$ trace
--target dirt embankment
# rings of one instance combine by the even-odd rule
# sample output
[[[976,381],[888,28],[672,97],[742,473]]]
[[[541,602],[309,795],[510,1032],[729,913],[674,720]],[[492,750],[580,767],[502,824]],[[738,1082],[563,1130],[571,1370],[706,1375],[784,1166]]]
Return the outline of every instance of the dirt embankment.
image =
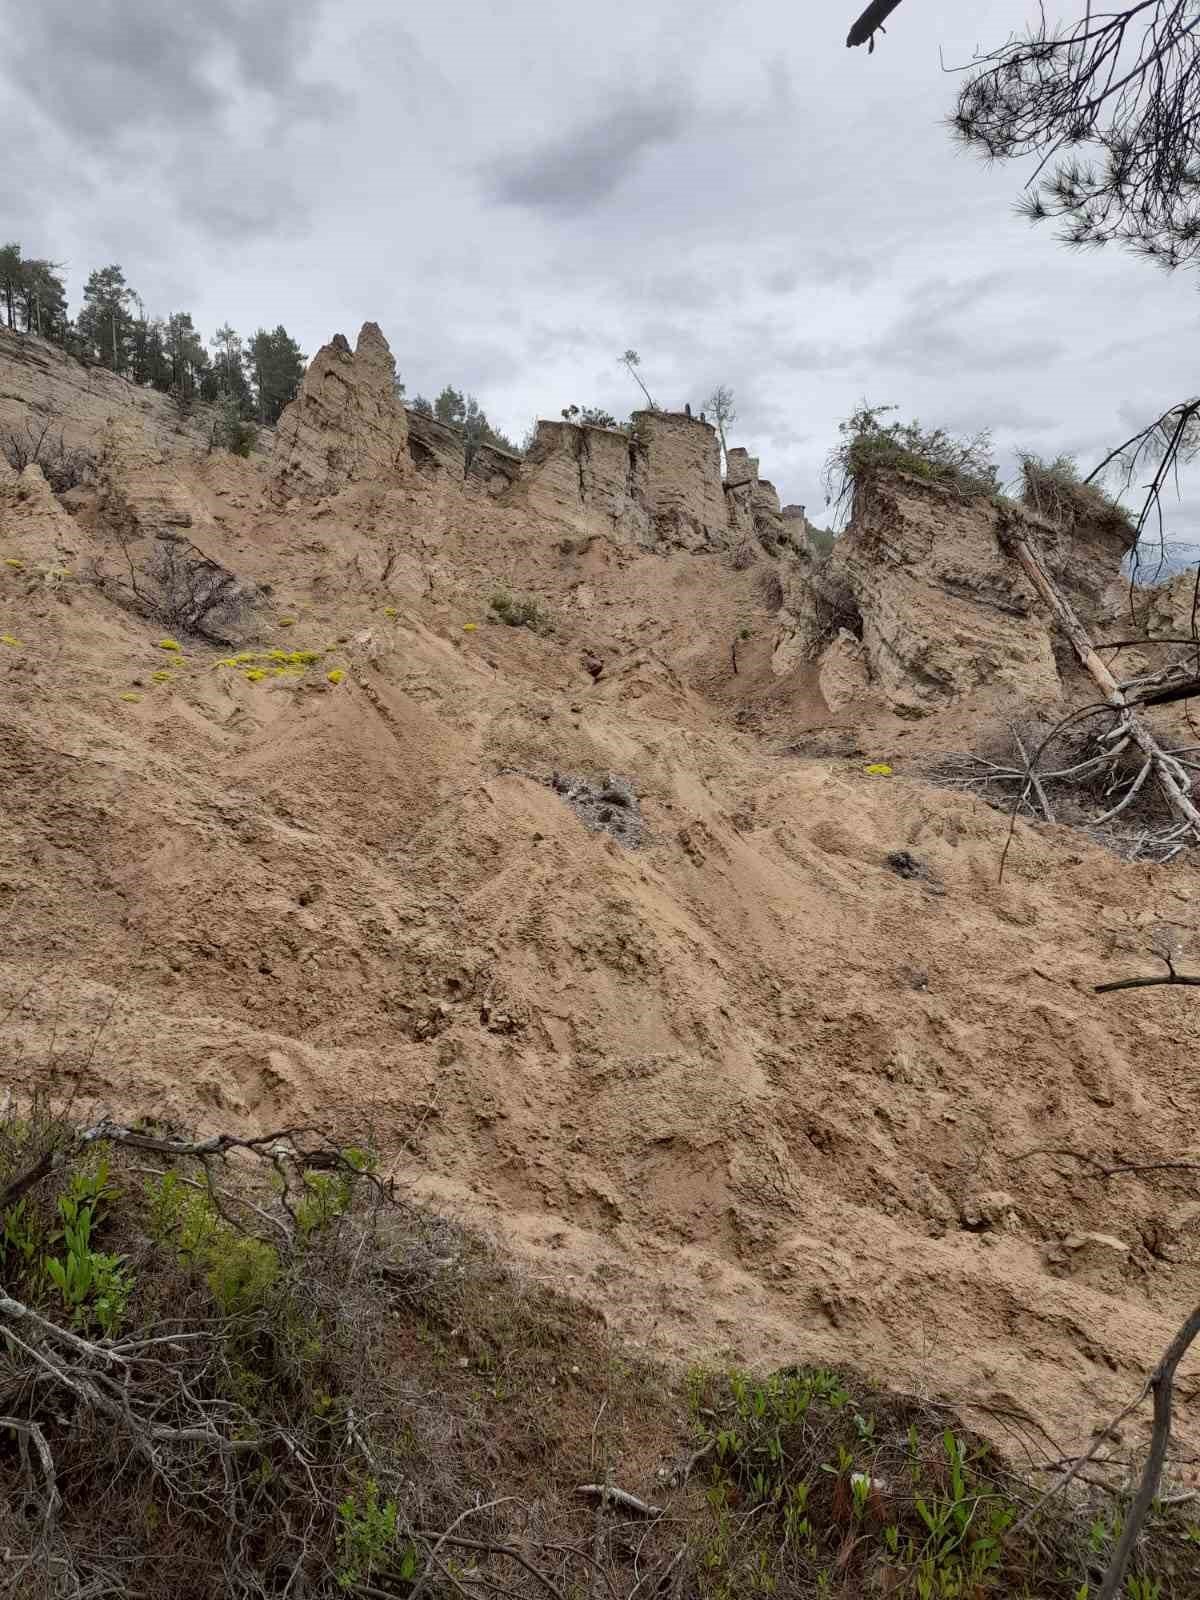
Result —
[[[75,495],[70,515],[33,476],[0,486],[0,898],[8,934],[0,964],[5,1078],[43,1077],[124,1110],[256,1130],[312,1118],[372,1137],[411,1190],[486,1226],[543,1275],[654,1351],[735,1355],[749,1363],[840,1361],[917,1390],[1038,1422],[1068,1454],[1134,1390],[1200,1287],[1200,1226],[1190,1194],[1155,1174],[1099,1183],[1058,1150],[1125,1151],[1151,1161],[1195,1146],[1194,1066],[1200,1013],[1187,991],[1096,997],[1094,982],[1147,964],[1148,927],[1163,918],[1194,924],[1194,868],[1128,866],[1069,829],[1019,825],[1002,884],[996,874],[1008,821],[978,799],[935,788],[917,774],[930,752],[961,748],[1008,716],[1014,697],[1049,703],[1074,693],[1035,600],[982,554],[987,534],[917,488],[894,484],[897,584],[849,563],[850,628],[820,660],[809,643],[827,621],[799,562],[638,543],[535,516],[518,498],[446,483],[397,456],[389,476],[353,479],[339,456],[334,493],[283,503],[270,467],[217,455],[171,467],[188,521],[169,525],[261,591],[234,648],[167,635],[90,580],[152,544],[165,490],[116,438],[99,492]],[[584,820],[552,785],[554,774],[632,784],[646,836],[635,850]],[[545,630],[494,621],[496,593],[536,598]],[[941,612],[934,549],[939,537],[958,540]],[[923,868],[906,878],[886,858],[903,850]],[[1181,1404],[1181,1434],[1196,1436],[1195,1398]]]

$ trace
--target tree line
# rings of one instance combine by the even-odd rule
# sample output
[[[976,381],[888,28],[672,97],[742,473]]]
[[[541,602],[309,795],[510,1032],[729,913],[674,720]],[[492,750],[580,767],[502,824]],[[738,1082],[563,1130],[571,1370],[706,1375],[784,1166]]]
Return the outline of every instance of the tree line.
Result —
[[[411,402],[411,410],[461,429],[466,437],[468,459],[482,443],[515,455],[523,454],[523,448],[490,424],[476,397],[447,384],[433,401],[418,393]],[[403,397],[404,385],[398,384],[398,391]]]
[[[242,419],[272,425],[297,392],[308,359],[281,324],[271,331],[261,327],[247,340],[226,322],[206,344],[189,312],[174,312],[165,317],[147,316],[140,295],[130,286],[120,265],[111,264],[91,272],[84,287],[82,305],[72,319],[59,262],[26,256],[19,242],[0,245],[0,314],[9,330],[45,337],[85,362],[99,364],[137,384],[174,395],[182,401],[222,402]]]

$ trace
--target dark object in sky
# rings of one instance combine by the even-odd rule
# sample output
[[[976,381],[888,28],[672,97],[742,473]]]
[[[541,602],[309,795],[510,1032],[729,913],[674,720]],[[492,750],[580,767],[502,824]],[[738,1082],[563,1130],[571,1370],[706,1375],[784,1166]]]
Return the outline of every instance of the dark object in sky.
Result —
[[[874,35],[876,31],[886,32],[882,24],[893,10],[900,4],[900,0],[873,0],[854,23],[847,37],[847,47],[854,47],[868,42],[870,54],[874,51]]]

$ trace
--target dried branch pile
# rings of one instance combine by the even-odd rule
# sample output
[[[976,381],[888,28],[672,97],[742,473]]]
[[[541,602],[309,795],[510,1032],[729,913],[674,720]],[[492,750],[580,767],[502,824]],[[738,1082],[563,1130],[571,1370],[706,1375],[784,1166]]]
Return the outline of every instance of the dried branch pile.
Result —
[[[1200,759],[1200,744],[1177,745],[1158,731],[1145,714],[1150,708],[1182,702],[1200,692],[1200,640],[1179,638],[1127,640],[1096,647],[1074,610],[1050,576],[1020,516],[1011,513],[1003,535],[1007,547],[1061,627],[1080,662],[1101,691],[1104,700],[1075,711],[1044,734],[1013,726],[1011,753],[996,760],[973,754],[949,757],[941,762],[933,775],[947,786],[975,790],[1007,804],[1015,814],[1049,822],[1067,822],[1131,859],[1165,862],[1200,843]],[[1126,646],[1168,648],[1174,654],[1162,668],[1119,681],[1100,652]]]

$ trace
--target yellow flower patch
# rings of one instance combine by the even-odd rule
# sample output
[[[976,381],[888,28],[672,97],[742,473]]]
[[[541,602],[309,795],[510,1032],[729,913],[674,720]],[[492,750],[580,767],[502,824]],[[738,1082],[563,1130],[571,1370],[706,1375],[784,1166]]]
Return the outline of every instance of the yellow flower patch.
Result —
[[[15,637],[9,634],[0,634],[0,643],[12,648],[19,648],[21,641]]]
[[[336,685],[342,681],[345,675],[344,670],[335,668],[326,674],[329,682]]]
[[[158,641],[158,648],[171,652],[180,652],[182,648],[178,641],[171,638],[165,638]]]
[[[893,769],[888,763],[874,763],[866,766],[864,770],[868,775],[885,776],[889,776],[893,775]]]

